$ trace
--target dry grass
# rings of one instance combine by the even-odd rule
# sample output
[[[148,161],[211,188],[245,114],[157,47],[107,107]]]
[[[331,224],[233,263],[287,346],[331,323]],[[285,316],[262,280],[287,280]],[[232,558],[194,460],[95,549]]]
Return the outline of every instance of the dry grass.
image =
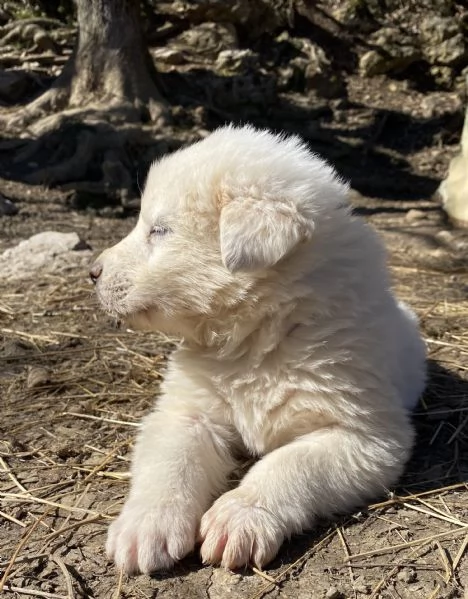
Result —
[[[128,488],[129,453],[140,417],[151,407],[162,375],[171,340],[115,329],[99,314],[83,273],[49,274],[36,281],[3,285],[0,306],[2,413],[0,447],[0,590],[7,596],[62,597],[225,597],[256,599],[269,596],[319,597],[334,586],[347,597],[463,597],[463,587],[467,585],[468,509],[468,381],[468,303],[463,295],[468,279],[464,273],[438,270],[407,262],[399,256],[393,268],[399,295],[410,302],[419,313],[432,361],[429,387],[415,415],[419,443],[400,488],[366,510],[288,543],[270,569],[263,573],[255,569],[225,578],[216,570],[201,567],[196,557],[186,560],[171,576],[126,580],[107,563],[102,549],[108,521],[117,514]]]

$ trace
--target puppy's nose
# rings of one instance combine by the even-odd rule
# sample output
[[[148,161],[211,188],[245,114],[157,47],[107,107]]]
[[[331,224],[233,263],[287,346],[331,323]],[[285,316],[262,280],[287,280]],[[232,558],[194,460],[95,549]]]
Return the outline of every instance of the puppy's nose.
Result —
[[[91,281],[96,285],[97,281],[101,275],[103,270],[103,267],[101,263],[97,262],[95,262],[91,268],[89,274]]]

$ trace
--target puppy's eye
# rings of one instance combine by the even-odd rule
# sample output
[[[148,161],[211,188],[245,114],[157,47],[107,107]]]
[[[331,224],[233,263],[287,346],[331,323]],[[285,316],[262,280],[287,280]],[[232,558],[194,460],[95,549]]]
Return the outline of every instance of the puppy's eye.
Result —
[[[155,237],[161,237],[165,235],[169,232],[170,229],[166,226],[162,225],[156,225],[151,228],[150,232],[150,236]]]

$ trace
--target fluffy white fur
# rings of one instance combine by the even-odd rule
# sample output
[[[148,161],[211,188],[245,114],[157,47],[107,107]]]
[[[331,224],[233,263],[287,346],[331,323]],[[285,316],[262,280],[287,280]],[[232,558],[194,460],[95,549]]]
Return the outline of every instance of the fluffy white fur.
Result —
[[[184,341],[172,356],[156,408],[145,420],[135,448],[130,495],[120,515],[110,528],[106,551],[129,574],[167,568],[193,550],[199,539],[203,561],[235,568],[251,562],[261,567],[275,556],[285,538],[313,526],[316,518],[350,510],[372,497],[380,495],[398,480],[413,444],[413,432],[408,413],[425,387],[425,351],[413,313],[392,295],[382,244],[367,224],[351,214],[347,198],[348,188],[323,160],[309,152],[297,137],[282,137],[248,127],[224,127],[198,143],[166,157],[151,167],[144,192],[140,217],[135,229],[120,243],[102,253],[94,269],[98,296],[104,308],[134,326],[179,335]],[[229,478],[242,452],[260,458],[236,488],[226,492]]]

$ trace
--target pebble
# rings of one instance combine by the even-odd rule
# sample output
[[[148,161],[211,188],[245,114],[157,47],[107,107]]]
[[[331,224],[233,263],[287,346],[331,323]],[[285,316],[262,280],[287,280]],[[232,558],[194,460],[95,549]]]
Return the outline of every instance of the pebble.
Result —
[[[0,277],[3,281],[10,280],[17,280],[32,277],[38,277],[40,272],[50,272],[55,274],[67,273],[73,268],[79,268],[83,273],[83,278],[87,277],[85,271],[91,260],[91,250],[89,245],[81,239],[77,233],[67,233],[55,231],[44,231],[24,240],[0,253]]]
[[[423,219],[426,217],[426,213],[423,211],[416,209],[410,209],[406,214],[405,219],[411,222],[412,222]]]
[[[18,207],[9,199],[4,196],[0,193],[0,216],[12,216],[16,215],[19,211]]]
[[[48,369],[41,367],[30,367],[28,373],[27,378],[26,385],[28,389],[32,389],[46,385],[50,382],[50,373]]]
[[[415,570],[411,568],[405,568],[401,570],[400,571],[397,575],[398,580],[409,584],[417,581],[417,574]]]
[[[340,591],[335,587],[330,587],[326,593],[325,595],[325,599],[342,599],[343,595],[341,591]]]

